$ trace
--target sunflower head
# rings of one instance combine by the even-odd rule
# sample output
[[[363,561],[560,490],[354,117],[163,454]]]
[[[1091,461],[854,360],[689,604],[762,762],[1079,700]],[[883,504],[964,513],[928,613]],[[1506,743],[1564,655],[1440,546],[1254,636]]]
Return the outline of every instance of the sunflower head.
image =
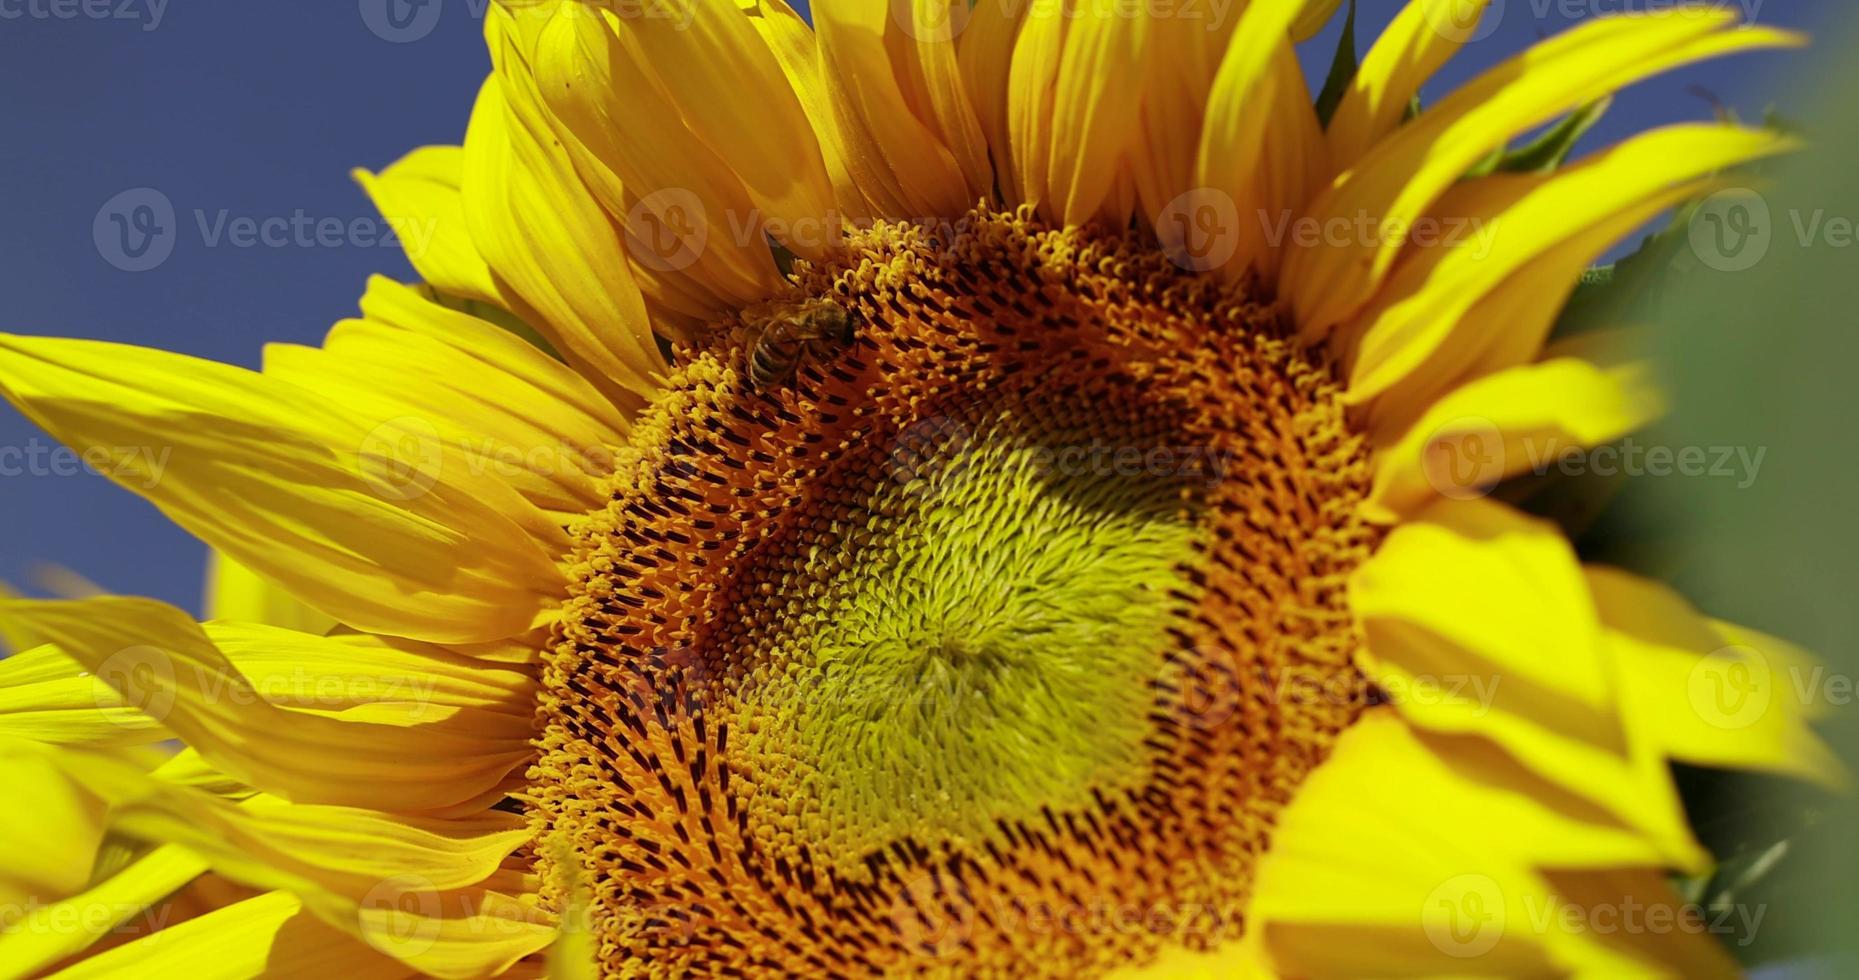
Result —
[[[86,887],[165,909],[185,885],[206,913],[93,958],[99,968],[213,949],[235,974],[309,963],[397,975],[978,976],[1724,973],[1732,964],[1696,929],[1648,938],[1572,926],[1587,910],[1649,905],[1693,922],[1667,875],[1707,868],[1669,773],[1671,760],[1825,776],[1834,769],[1797,711],[1777,708],[1733,730],[1695,701],[1699,680],[1805,658],[1697,614],[1669,591],[1579,560],[1560,529],[1486,495],[1537,457],[1617,439],[1659,412],[1647,372],[1588,342],[1546,346],[1558,310],[1594,256],[1652,216],[1711,187],[1716,172],[1789,145],[1775,134],[1718,124],[1672,127],[1569,163],[1567,150],[1614,89],[1673,64],[1796,39],[1701,9],[1598,20],[1417,107],[1420,85],[1471,37],[1486,2],[1414,0],[1314,103],[1293,45],[1331,18],[1335,0],[1255,0],[1213,24],[1176,5],[819,1],[812,26],[776,0],[633,9],[549,0],[493,4],[485,16],[494,65],[461,147],[428,147],[363,182],[388,215],[419,216],[436,229],[415,288],[379,280],[321,348],[272,347],[262,373],[113,345],[0,337],[0,391],[74,446],[122,445],[149,431],[174,445],[166,476],[138,489],[225,555],[223,615],[208,623],[135,599],[0,603],[33,650],[1,665],[0,758],[33,787],[68,846],[14,876],[73,902]],[[85,950],[88,933],[21,954],[24,973]],[[80,684],[108,723],[68,712]],[[1544,141],[1510,152],[1512,139],[1559,119]],[[189,750],[165,761],[140,748],[175,739]]]

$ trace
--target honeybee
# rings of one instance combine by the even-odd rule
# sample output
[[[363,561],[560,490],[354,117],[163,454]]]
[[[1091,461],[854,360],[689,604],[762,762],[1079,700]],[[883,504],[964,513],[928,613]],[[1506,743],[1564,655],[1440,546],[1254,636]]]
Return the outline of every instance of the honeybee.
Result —
[[[793,374],[804,357],[824,359],[853,341],[853,316],[843,305],[829,298],[814,298],[798,302],[769,304],[750,318],[753,333],[748,354],[748,379],[751,390],[762,390],[778,384]]]

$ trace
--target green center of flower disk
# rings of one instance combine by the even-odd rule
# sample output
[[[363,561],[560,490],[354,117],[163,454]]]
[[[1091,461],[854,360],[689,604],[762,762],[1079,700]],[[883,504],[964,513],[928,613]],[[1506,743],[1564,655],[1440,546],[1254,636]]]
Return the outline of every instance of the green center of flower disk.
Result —
[[[777,806],[796,812],[831,854],[862,855],[909,837],[923,844],[996,838],[1001,820],[1038,818],[1043,807],[1069,811],[1092,804],[1091,792],[1134,790],[1150,775],[1146,749],[1166,632],[1193,586],[1181,569],[1195,557],[1194,485],[1180,475],[1121,465],[1085,431],[1022,432],[1003,416],[974,431],[952,419],[929,420],[907,435],[889,472],[850,521],[826,533],[855,547],[820,549],[811,572],[780,583],[786,605],[750,635],[763,660],[741,692],[745,759],[759,772],[786,772]]]
[[[1376,537],[1356,516],[1368,479],[1364,442],[1346,426],[1334,369],[1293,344],[1276,316],[1236,286],[1181,270],[1136,238],[1040,228],[1028,216],[977,212],[953,229],[884,224],[853,236],[845,262],[800,270],[777,310],[844,308],[851,334],[770,333],[766,312],[750,310],[679,353],[663,397],[638,419],[605,508],[577,525],[576,581],[542,680],[540,757],[522,794],[537,822],[546,902],[567,903],[565,880],[588,881],[606,967],[727,975],[859,974],[947,969],[1068,975],[1147,958],[1167,943],[1203,947],[1238,935],[1252,869],[1279,810],[1368,701],[1345,601],[1345,581]],[[1155,924],[1140,930],[1088,926],[1061,942],[1028,942],[1025,916],[1092,922],[1107,914]],[[557,874],[560,855],[574,855],[579,873]]]

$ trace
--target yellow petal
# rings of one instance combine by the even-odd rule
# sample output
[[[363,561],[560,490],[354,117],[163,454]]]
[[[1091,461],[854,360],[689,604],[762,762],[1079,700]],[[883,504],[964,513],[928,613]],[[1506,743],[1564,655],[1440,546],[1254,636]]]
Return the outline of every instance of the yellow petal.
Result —
[[[528,906],[480,886],[497,878],[505,858],[530,835],[521,817],[492,811],[470,819],[424,820],[347,807],[296,805],[261,796],[238,805],[186,787],[170,785],[106,757],[68,753],[60,761],[72,778],[109,803],[112,830],[140,840],[186,847],[225,878],[262,889],[288,891],[323,923],[425,973],[442,977],[491,976],[551,941],[555,928]]]
[[[390,225],[403,230],[400,235],[406,256],[424,281],[445,292],[508,308],[512,305],[470,237],[461,191],[464,163],[464,148],[455,146],[430,146],[417,149],[376,175],[360,169],[352,173]]]
[[[549,134],[569,181],[616,225],[626,231],[626,255],[646,297],[673,308],[711,318],[733,307],[767,298],[780,281],[754,201],[727,161],[690,129],[676,97],[655,74],[628,19],[603,8],[570,3],[492,6],[485,27],[507,104],[524,129]],[[689,310],[689,297],[697,297],[702,309]]]
[[[30,417],[80,452],[105,454],[121,462],[109,468],[117,481],[145,496],[185,528],[328,615],[370,631],[452,642],[490,640],[526,631],[550,615],[562,580],[554,561],[509,516],[531,507],[512,492],[487,498],[461,492],[443,480],[444,459],[421,452],[399,459],[401,432],[371,432],[320,395],[243,369],[154,350],[89,341],[0,336],[0,391]]]
[[[1229,239],[1215,244],[1227,260],[1215,264],[1234,276],[1256,266],[1269,272],[1276,264],[1279,249],[1268,242],[1268,231],[1302,205],[1322,146],[1308,91],[1286,34],[1305,5],[1305,0],[1259,0],[1245,9],[1219,66],[1206,108],[1197,165],[1196,186],[1220,201],[1234,227]],[[1157,229],[1165,248],[1179,248],[1166,223]]]
[[[801,256],[820,259],[840,240],[833,190],[802,101],[791,88],[779,60],[748,15],[734,3],[698,3],[683,8],[687,22],[665,17],[608,16],[604,21],[625,39],[624,48],[654,74],[693,138],[712,149],[744,188],[757,210],[756,234],[767,233]],[[640,102],[653,97],[647,92],[617,91],[605,93],[619,104],[613,118],[627,128],[619,135],[647,144],[652,152],[679,163],[684,141],[673,141],[669,132],[649,129],[639,114]],[[738,228],[750,226],[751,214],[734,216]],[[634,186],[642,196],[653,188]],[[760,246],[759,236],[748,244]]]
[[[1123,166],[1124,153],[1136,140],[1143,90],[1137,80],[1148,77],[1151,58],[1167,54],[1155,51],[1152,40],[1154,14],[1149,11],[1119,11],[1099,6],[1083,7],[1068,28],[1054,84],[1052,114],[1047,123],[1050,144],[1046,185],[1051,217],[1065,225],[1080,226],[1101,215],[1107,226],[1119,228],[1128,224],[1129,214],[1105,208]]]
[[[1430,385],[1455,378],[1491,340],[1469,328],[1486,324],[1467,320],[1467,312],[1497,291],[1526,283],[1517,274],[1545,256],[1555,253],[1571,283],[1585,265],[1623,235],[1695,188],[1695,181],[1737,164],[1789,149],[1794,143],[1776,133],[1716,125],[1681,125],[1647,133],[1559,172],[1546,175],[1499,175],[1466,183],[1445,194],[1432,210],[1441,228],[1423,245],[1415,245],[1363,317],[1350,378],[1350,400],[1360,405],[1422,372]],[[1561,296],[1537,297],[1544,306],[1559,307]],[[1471,348],[1463,353],[1441,351],[1447,344]]]
[[[524,718],[499,711],[443,704],[435,674],[467,668],[400,649],[400,674],[384,645],[374,644],[383,664],[371,669],[359,662],[354,648],[338,640],[298,634],[294,683],[307,685],[320,710],[292,708],[273,703],[185,614],[149,599],[102,598],[70,602],[0,601],[0,617],[48,637],[75,660],[129,697],[223,772],[260,789],[291,800],[411,811],[434,810],[481,798],[530,755]],[[398,691],[386,686],[398,678]]]
[[[659,388],[655,375],[664,368],[639,289],[632,278],[619,231],[579,179],[549,132],[514,116],[495,77],[481,89],[465,138],[464,206],[474,242],[498,278],[535,313],[524,317],[592,381],[606,382],[628,408],[643,405]]]
[[[1291,34],[1293,41],[1301,43],[1319,34],[1332,18],[1343,0],[1311,0],[1292,26]]]
[[[987,143],[997,186],[1009,196],[1008,204],[1018,204],[1009,131],[1009,82],[1014,50],[1022,20],[1032,4],[981,3],[973,7],[957,40],[957,57],[965,90]]]
[[[1614,441],[1661,416],[1665,405],[1647,364],[1631,364],[1609,370],[1579,359],[1563,358],[1489,374],[1456,390],[1433,405],[1398,441],[1376,454],[1373,488],[1365,505],[1371,520],[1390,524],[1417,511],[1439,496],[1458,498],[1481,496],[1498,481],[1528,471],[1544,472],[1570,452]]]
[[[149,977],[184,976],[238,978],[258,976],[307,980],[336,976],[351,980],[381,980],[417,976],[409,967],[324,924],[303,910],[302,902],[288,892],[274,891],[228,905],[85,959],[53,975],[58,980],[81,980],[131,975]]]
[[[753,26],[762,36],[804,110],[824,161],[839,211],[848,223],[867,224],[877,212],[852,177],[849,145],[834,116],[832,100],[822,75],[816,36],[810,25],[783,0],[755,0],[744,7]]]
[[[1208,99],[1239,18],[1225,17],[1210,23],[1179,17],[1156,18],[1149,27],[1152,50],[1146,76],[1139,81],[1143,94],[1140,133],[1130,154],[1130,169],[1137,189],[1143,218],[1154,228],[1167,232],[1166,224],[1183,208],[1196,184],[1196,171]]]
[[[817,0],[811,7],[820,50],[822,77],[847,154],[846,162],[853,179],[882,217],[922,219],[959,216],[971,206],[969,185],[960,164],[945,142],[910,109],[885,35],[904,29],[892,16],[893,4],[856,0]]]
[[[276,583],[265,579],[216,550],[209,553],[204,609],[209,619],[229,619],[274,625],[312,634],[326,634],[337,623],[334,619],[307,606]]]
[[[891,4],[893,19],[884,32],[905,103],[930,127],[952,156],[965,178],[968,203],[993,195],[994,177],[987,137],[965,83],[958,52],[958,39],[973,15],[944,0],[901,0]]]
[[[1341,169],[1348,170],[1369,149],[1401,124],[1419,88],[1467,42],[1472,39],[1491,0],[1415,0],[1406,4],[1373,44],[1338,106],[1326,132],[1333,159]]]
[[[1050,162],[1050,123],[1055,110],[1056,84],[1063,57],[1064,43],[1069,21],[1054,5],[1033,8],[1022,18],[1013,45],[1008,80],[1006,124],[1008,143],[1004,150],[1011,159],[1010,173],[1014,181],[1007,191],[1009,202],[1051,209],[1048,181]]]
[[[1761,28],[1732,29],[1736,14],[1719,8],[1684,7],[1667,11],[1594,19],[1482,75],[1382,141],[1332,187],[1309,205],[1308,215],[1319,222],[1366,219],[1382,228],[1407,228],[1480,159],[1518,133],[1629,84],[1672,67],[1738,51],[1800,43],[1797,35]],[[1398,235],[1366,235],[1343,246],[1294,244],[1286,265],[1284,286],[1305,335],[1321,337],[1365,304],[1388,275],[1404,244]]]
[[[89,881],[91,869],[104,835],[106,804],[94,794],[68,779],[55,760],[59,749],[0,737],[0,773],[12,801],[0,810],[0,840],[5,848],[4,861],[0,861],[0,903],[12,913],[31,904],[65,898],[83,890]]]
[[[487,663],[440,647],[402,639],[355,633],[320,636],[255,623],[211,622],[200,627],[213,644],[267,702],[281,707],[340,712],[362,705],[400,705],[416,718],[426,709],[466,708],[485,713],[485,736],[509,724],[505,719],[488,717],[489,713],[528,720],[534,711],[536,683],[532,672]],[[512,727],[505,733],[519,740],[524,736]]]
[[[0,660],[0,736],[50,744],[98,747],[145,745],[171,737],[159,723],[139,708],[140,700],[127,699],[54,645],[29,648]]]
[[[1671,758],[1701,766],[1758,770],[1790,775],[1842,788],[1849,782],[1842,765],[1809,726],[1814,701],[1827,670],[1785,647],[1751,635],[1740,636],[1746,643],[1726,643],[1726,637],[1670,588],[1615,569],[1590,566],[1585,572],[1608,638],[1623,666],[1622,675],[1631,708],[1626,717]]]
[[[371,430],[403,430],[412,440],[434,439],[465,465],[447,474],[439,457],[422,479],[444,478],[478,496],[492,496],[501,487],[513,488],[537,508],[525,515],[525,527],[544,550],[565,554],[568,542],[560,529],[565,520],[604,505],[601,481],[610,473],[627,426],[616,410],[574,371],[498,327],[429,300],[417,291],[376,276],[363,300],[364,319],[339,322],[321,347],[267,346],[265,374],[320,393],[341,404]]]
[[[6,941],[0,944],[0,973],[9,976],[36,976],[52,965],[71,957],[138,919],[157,927],[161,926],[157,903],[206,871],[206,863],[180,847],[164,846],[149,850],[118,871],[98,881],[79,894],[33,907],[20,921],[11,922]]]
[[[1480,735],[1498,744],[1535,773],[1604,809],[1624,825],[1634,827],[1675,866],[1696,870],[1706,857],[1691,835],[1662,751],[1630,729],[1619,663],[1602,633],[1580,566],[1559,530],[1487,499],[1438,502],[1394,532],[1350,580],[1350,604],[1365,630],[1366,648],[1357,658],[1364,672],[1390,693],[1403,717],[1431,732]]]
[[[1419,737],[1386,710],[1375,710],[1342,735],[1329,759],[1314,771],[1279,818],[1270,849],[1261,863],[1247,921],[1279,976],[1563,975],[1572,970],[1618,970],[1636,964],[1633,957],[1618,955],[1594,927],[1558,916],[1560,884],[1545,873],[1548,868],[1578,868],[1562,874],[1583,886],[1584,898],[1598,904],[1610,895],[1609,884],[1630,881],[1632,891],[1610,890],[1617,908],[1649,896],[1639,888],[1645,877],[1620,878],[1619,867],[1638,872],[1657,860],[1657,851],[1602,816],[1543,786],[1476,737]],[[1696,956],[1692,936],[1663,936],[1653,944],[1679,962]]]

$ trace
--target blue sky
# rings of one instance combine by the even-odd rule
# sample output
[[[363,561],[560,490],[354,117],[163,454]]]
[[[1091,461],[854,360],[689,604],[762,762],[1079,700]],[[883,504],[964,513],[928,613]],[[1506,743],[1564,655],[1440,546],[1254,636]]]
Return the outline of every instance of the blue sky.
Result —
[[[347,175],[351,166],[382,167],[413,146],[459,140],[474,92],[489,67],[480,38],[482,0],[428,0],[425,8],[388,10],[386,0],[332,3],[193,3],[175,0],[0,0],[0,190],[0,331],[114,339],[254,366],[266,341],[314,343],[332,323],[352,312],[367,274],[412,275],[399,253],[364,234],[290,234],[274,246],[238,236],[241,219],[368,229],[374,213]],[[39,561],[65,566],[116,592],[149,595],[197,609],[204,549],[129,492],[55,463],[50,439],[10,409],[0,405],[0,581],[23,584]],[[1806,102],[1789,78],[1802,59],[1760,54],[1688,69],[1627,92],[1592,138],[1607,141],[1660,122],[1707,117],[1709,106],[1687,88],[1701,85],[1752,118],[1767,105]],[[1671,6],[1672,0],[1501,0],[1497,24],[1428,89],[1435,94],[1530,43],[1600,11]],[[150,201],[155,190],[176,212],[171,254],[125,255],[98,214],[111,200]],[[1763,23],[1812,28],[1844,13],[1843,3],[1730,0]],[[1362,28],[1364,44],[1397,7],[1389,0],[1368,0]],[[1311,45],[1325,65],[1334,32]],[[1219,0],[1171,0],[1217,10]]]

